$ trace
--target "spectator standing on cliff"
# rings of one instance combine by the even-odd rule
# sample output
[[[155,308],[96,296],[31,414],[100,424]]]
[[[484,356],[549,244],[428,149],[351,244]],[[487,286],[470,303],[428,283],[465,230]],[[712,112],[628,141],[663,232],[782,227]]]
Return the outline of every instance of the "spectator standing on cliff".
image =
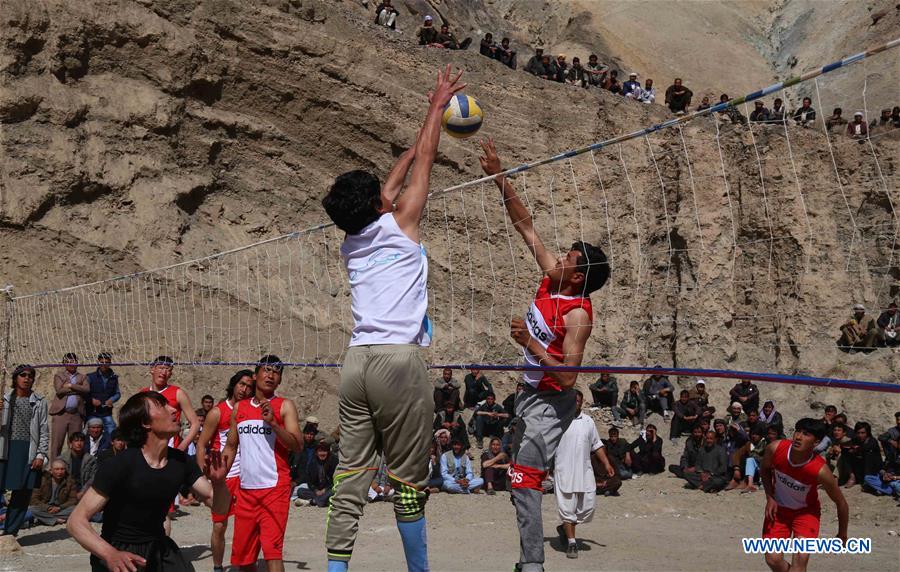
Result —
[[[677,115],[682,115],[689,106],[693,95],[693,92],[682,84],[682,78],[676,78],[671,86],[666,90],[665,97],[665,102],[671,111]]]

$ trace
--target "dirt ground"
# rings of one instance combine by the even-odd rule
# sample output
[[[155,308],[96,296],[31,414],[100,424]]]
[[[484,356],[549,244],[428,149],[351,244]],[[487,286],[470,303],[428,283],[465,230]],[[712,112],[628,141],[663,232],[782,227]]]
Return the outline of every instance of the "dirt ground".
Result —
[[[742,554],[740,539],[759,535],[765,498],[762,492],[743,494],[733,492],[710,495],[683,489],[681,481],[667,474],[630,480],[623,485],[620,497],[599,498],[594,520],[577,528],[582,553],[578,560],[567,560],[554,530],[558,523],[553,496],[545,496],[543,508],[547,570],[765,570],[762,557]],[[434,495],[427,505],[429,556],[434,571],[510,571],[519,554],[513,507],[506,492],[493,497]],[[813,556],[810,570],[900,571],[900,509],[890,499],[872,497],[856,488],[846,492],[851,509],[850,536],[872,538],[871,555]],[[22,554],[0,560],[0,571],[89,570],[87,554],[60,528],[37,527],[20,533]],[[402,550],[390,504],[370,504],[362,521],[351,569],[358,571],[396,571],[405,569]],[[286,570],[324,570],[326,565],[324,546],[325,510],[309,507],[291,508],[285,547]],[[172,531],[176,540],[192,558],[198,571],[211,570],[212,562],[208,546],[210,526],[208,511],[198,507],[176,520]],[[834,506],[825,498],[822,536],[835,534],[837,525]]]

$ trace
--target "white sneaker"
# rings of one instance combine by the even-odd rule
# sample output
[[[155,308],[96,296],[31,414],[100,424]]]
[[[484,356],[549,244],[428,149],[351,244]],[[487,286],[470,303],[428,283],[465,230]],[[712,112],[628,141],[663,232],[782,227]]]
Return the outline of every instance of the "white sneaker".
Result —
[[[312,501],[308,500],[299,498],[294,501],[294,506],[299,507],[310,506]]]

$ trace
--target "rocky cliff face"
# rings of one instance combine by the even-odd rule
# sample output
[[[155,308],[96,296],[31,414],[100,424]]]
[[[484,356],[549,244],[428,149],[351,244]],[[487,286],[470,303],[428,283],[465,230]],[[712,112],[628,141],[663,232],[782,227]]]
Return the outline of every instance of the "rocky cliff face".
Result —
[[[614,96],[541,81],[470,52],[427,51],[414,45],[411,23],[399,33],[371,26],[371,12],[355,2],[290,1],[240,2],[99,0],[85,3],[7,1],[2,12],[0,117],[3,146],[0,205],[0,273],[22,293],[71,285],[209,254],[322,222],[321,196],[336,173],[358,167],[384,174],[415,137],[435,70],[448,62],[465,69],[469,88],[487,110],[484,134],[495,137],[507,164],[531,160],[664,120],[670,114],[661,106],[641,106]],[[587,363],[648,364],[790,372],[895,381],[899,355],[884,349],[870,356],[841,354],[833,342],[852,301],[880,308],[897,295],[897,133],[880,134],[872,147],[826,137],[816,129],[719,125],[710,119],[531,172],[515,181],[527,194],[547,243],[564,248],[581,237],[601,244],[612,257],[614,281],[594,300],[596,322]],[[512,361],[516,353],[504,332],[510,316],[522,313],[539,277],[531,261],[507,228],[494,188],[475,188],[433,200],[426,221],[434,318],[438,326],[433,361]],[[547,21],[520,4],[447,2],[405,4],[404,23],[430,10],[465,23],[486,21],[524,39]],[[794,416],[815,401],[829,400],[877,423],[896,405],[884,397],[790,387],[767,388]],[[433,179],[435,189],[479,176],[475,142],[444,139]],[[304,372],[293,388],[307,411],[333,406],[334,375]],[[321,307],[319,331],[346,336],[340,298],[311,290],[304,304]],[[198,367],[186,385],[206,392],[226,374]],[[870,76],[873,97],[895,80]],[[192,360],[188,347],[166,339],[164,344]],[[265,318],[266,308],[243,299],[250,312]],[[896,53],[879,60],[896,63]]]

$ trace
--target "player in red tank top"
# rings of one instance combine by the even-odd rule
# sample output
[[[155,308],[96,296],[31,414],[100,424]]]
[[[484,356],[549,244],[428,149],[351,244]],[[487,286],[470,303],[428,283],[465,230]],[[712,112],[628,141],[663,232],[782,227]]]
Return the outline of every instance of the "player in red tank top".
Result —
[[[531,214],[506,178],[501,176],[494,179],[501,192],[509,217],[545,275],[524,319],[513,319],[511,325],[511,336],[522,347],[526,364],[534,367],[581,366],[586,343],[591,333],[593,312],[589,296],[607,282],[610,272],[606,257],[602,250],[586,242],[577,242],[559,259],[548,251],[534,227]],[[512,500],[516,510],[520,536],[519,568],[522,572],[543,571],[544,556],[541,505],[542,483],[563,433],[578,414],[574,389],[578,372],[536,369],[524,373],[525,388],[517,397],[515,403],[517,430],[522,442],[515,453],[509,470]],[[495,175],[503,171],[493,143],[489,140],[481,144],[485,155],[480,160],[485,174]]]
[[[206,450],[219,451],[224,450],[224,441],[230,428],[232,413],[237,403],[252,396],[255,390],[252,370],[240,370],[232,376],[226,389],[226,398],[211,409],[208,413],[197,446],[197,461],[202,471],[206,464]],[[229,519],[234,513],[237,494],[240,487],[239,470],[239,450],[235,459],[228,471],[226,482],[232,497],[228,512],[222,515],[211,512],[213,524],[210,544],[212,555],[214,571],[222,570],[224,557],[225,539]]]
[[[261,358],[254,373],[256,387],[255,396],[237,403],[232,416],[224,454],[225,463],[230,467],[239,446],[241,459],[241,487],[237,498],[231,562],[243,572],[255,571],[258,555],[261,548],[269,572],[284,571],[283,556],[283,543],[287,522],[291,484],[288,472],[287,454],[291,451],[299,451],[303,446],[296,406],[291,400],[275,396],[275,392],[282,380],[283,365],[277,356],[268,355]]]
[[[762,538],[817,538],[819,534],[821,509],[817,489],[820,484],[836,506],[839,524],[837,536],[846,543],[849,508],[832,472],[814,449],[826,434],[826,426],[823,421],[805,418],[797,422],[792,440],[781,440],[770,444],[766,449],[761,468],[761,478],[765,489],[767,500]],[[764,559],[773,572],[804,572],[808,566],[809,554],[795,554],[790,565],[782,554],[767,553]]]

